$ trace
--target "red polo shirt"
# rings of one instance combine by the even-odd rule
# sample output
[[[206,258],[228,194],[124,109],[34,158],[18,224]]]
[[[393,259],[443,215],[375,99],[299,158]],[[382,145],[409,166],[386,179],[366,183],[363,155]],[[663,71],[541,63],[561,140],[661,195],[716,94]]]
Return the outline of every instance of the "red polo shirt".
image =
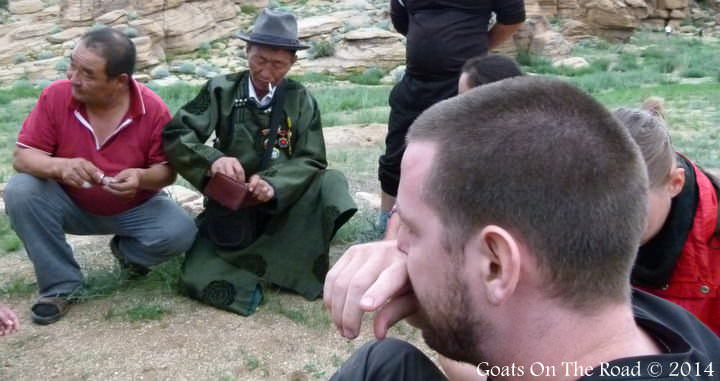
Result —
[[[165,124],[171,120],[171,114],[163,101],[147,87],[135,81],[130,82],[130,106],[127,113],[113,133],[103,142],[98,141],[87,116],[85,105],[76,101],[72,96],[71,85],[68,80],[59,80],[46,87],[42,92],[37,103],[24,122],[18,137],[17,145],[42,151],[54,157],[69,158],[84,158],[91,162],[108,176],[113,176],[126,168],[147,168],[154,164],[166,162],[162,141],[162,130]],[[87,212],[98,215],[112,215],[120,213],[139,205],[158,192],[141,190],[130,200],[117,197],[104,190],[97,184],[88,189],[77,188],[60,184],[76,204]]]

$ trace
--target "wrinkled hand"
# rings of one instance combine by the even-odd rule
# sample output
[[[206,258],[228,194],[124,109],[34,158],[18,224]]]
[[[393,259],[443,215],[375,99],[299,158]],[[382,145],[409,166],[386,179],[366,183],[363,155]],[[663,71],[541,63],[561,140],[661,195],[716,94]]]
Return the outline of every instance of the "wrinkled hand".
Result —
[[[8,335],[18,330],[20,326],[19,321],[15,313],[7,307],[0,305],[0,336]]]
[[[80,188],[89,188],[98,182],[103,173],[91,162],[83,158],[66,158],[59,162],[60,164],[57,169],[58,172],[57,177],[64,184]]]
[[[220,173],[235,179],[236,181],[241,182],[245,182],[245,174],[244,169],[241,164],[236,158],[232,157],[223,157],[213,162],[210,169],[211,175],[215,175],[216,173]]]
[[[248,186],[249,191],[253,194],[255,198],[262,202],[266,202],[270,200],[274,197],[275,192],[273,187],[267,182],[257,175],[253,175],[250,179]]]
[[[131,199],[135,197],[139,188],[143,170],[138,168],[129,168],[120,172],[113,177],[114,180],[109,182],[103,186],[103,189],[120,198]]]
[[[358,336],[363,315],[368,312],[376,312],[373,323],[375,336],[379,339],[385,338],[387,332],[394,324],[418,311],[418,304],[410,284],[406,264],[407,255],[398,250],[396,241],[381,241],[350,247],[327,274],[324,289],[324,301],[341,336],[352,339]]]

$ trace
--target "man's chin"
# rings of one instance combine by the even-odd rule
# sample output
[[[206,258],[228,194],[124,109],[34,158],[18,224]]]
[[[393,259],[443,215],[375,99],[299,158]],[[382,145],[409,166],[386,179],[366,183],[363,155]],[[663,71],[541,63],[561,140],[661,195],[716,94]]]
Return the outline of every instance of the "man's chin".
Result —
[[[423,329],[422,332],[423,339],[428,346],[443,356],[452,360],[474,364],[475,359],[472,350],[468,350],[468,348],[461,348],[457,345],[451,342],[452,338],[452,333],[451,335],[439,333],[431,329]]]

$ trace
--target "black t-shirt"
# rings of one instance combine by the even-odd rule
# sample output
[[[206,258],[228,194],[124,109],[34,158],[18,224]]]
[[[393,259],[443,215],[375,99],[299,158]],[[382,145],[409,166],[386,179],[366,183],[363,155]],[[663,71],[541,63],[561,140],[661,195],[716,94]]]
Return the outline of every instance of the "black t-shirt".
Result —
[[[612,361],[599,368],[593,369],[593,376],[579,378],[584,381],[597,380],[720,380],[720,338],[689,312],[672,303],[639,290],[633,290],[633,306],[636,322],[666,348],[666,353],[650,356],[631,357]]]
[[[495,13],[499,23],[508,25],[519,23],[525,20],[524,0],[391,0],[391,17],[396,30],[407,36],[407,48],[406,52],[407,72],[416,78],[428,80],[446,79],[452,77],[456,77],[467,59],[488,52],[488,27],[491,13]]]

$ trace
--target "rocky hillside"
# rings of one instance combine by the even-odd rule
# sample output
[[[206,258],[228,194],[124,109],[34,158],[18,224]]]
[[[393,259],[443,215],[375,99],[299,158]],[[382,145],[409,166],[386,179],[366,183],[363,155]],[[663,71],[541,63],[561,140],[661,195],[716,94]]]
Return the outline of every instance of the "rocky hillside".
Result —
[[[301,53],[299,63],[293,70],[297,73],[309,71],[339,74],[374,67],[388,71],[404,63],[404,38],[392,29],[388,13],[389,0],[305,0],[280,2],[261,0],[9,0],[0,15],[0,85],[8,85],[21,78],[43,82],[61,77],[68,65],[68,56],[77,38],[89,29],[105,26],[121,29],[135,41],[138,49],[140,80],[161,79],[171,76],[186,80],[211,77],[220,73],[236,71],[246,67],[241,40],[229,38],[235,32],[248,30],[259,8],[269,6],[288,8],[300,16],[300,36],[312,49]],[[567,57],[575,41],[593,36],[614,40],[625,40],[637,27],[661,28],[668,24],[680,33],[719,34],[720,16],[713,8],[720,7],[720,0],[704,0],[699,5],[692,0],[526,0],[528,20],[512,42],[501,48],[502,53],[513,54],[520,51],[551,57],[555,60]]]

